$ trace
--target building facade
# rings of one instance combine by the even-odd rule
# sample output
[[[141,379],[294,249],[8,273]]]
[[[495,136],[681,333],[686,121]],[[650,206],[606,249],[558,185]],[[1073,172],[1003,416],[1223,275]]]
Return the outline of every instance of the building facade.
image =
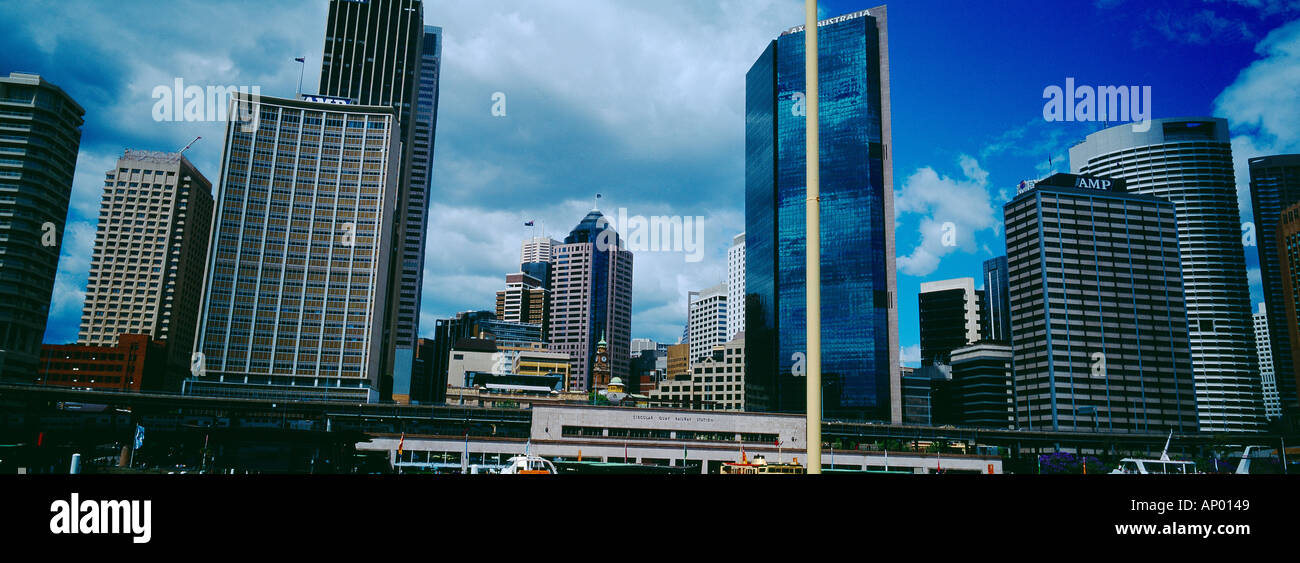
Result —
[[[1201,428],[1207,431],[1251,431],[1263,429],[1264,418],[1251,325],[1251,309],[1228,125],[1225,119],[1211,118],[1152,119],[1149,131],[1140,133],[1127,124],[1098,131],[1070,149],[1072,172],[1127,181],[1129,192],[1163,198],[1175,204],[1193,365],[1196,381],[1196,400]]]
[[[34,380],[50,307],[83,125],[84,109],[60,88],[37,75],[16,72],[0,79],[0,150],[5,156],[0,161],[0,380],[30,382]]]
[[[1282,210],[1279,216],[1275,243],[1277,247],[1282,301],[1288,334],[1293,368],[1300,368],[1300,202]],[[1275,362],[1275,372],[1277,379],[1291,379],[1300,387],[1300,371],[1293,373],[1283,373],[1277,370]],[[1274,359],[1278,356],[1275,352]]]
[[[383,249],[391,253],[386,300],[391,309],[385,316],[389,323],[380,336],[385,353],[380,368],[387,375],[398,365],[409,366],[419,334],[419,316],[428,215],[436,124],[442,39],[441,28],[424,26],[422,0],[330,0],[321,69],[320,94],[349,99],[358,104],[393,107],[397,125],[394,135],[399,143],[393,162],[398,168],[397,208],[390,237],[383,242]]]
[[[1015,402],[1012,366],[1013,355],[1011,345],[998,341],[982,341],[954,350],[951,355],[951,396],[956,424],[966,426],[1015,429]]]
[[[688,295],[688,340],[692,362],[712,356],[714,346],[725,344],[728,330],[727,323],[729,309],[727,284],[723,283]]]
[[[952,351],[980,340],[980,323],[979,296],[976,291],[973,277],[956,279],[922,283],[918,296],[919,308],[921,360],[922,366],[941,364],[947,365]]]
[[[570,233],[563,243],[553,247],[553,257],[550,347],[552,351],[567,353],[572,359],[571,391],[593,391],[592,366],[596,358],[596,343],[603,339],[607,341],[611,376],[627,381],[629,377],[631,306],[633,262],[632,253],[626,250],[618,234],[598,210],[592,210]]]
[[[1269,326],[1269,345],[1275,373],[1282,376],[1277,378],[1276,384],[1279,403],[1293,407],[1297,406],[1296,379],[1289,375],[1296,373],[1296,367],[1293,363],[1288,325],[1284,324],[1286,304],[1282,295],[1282,283],[1277,236],[1278,221],[1282,210],[1300,202],[1300,153],[1253,158],[1249,160],[1250,184],[1256,247]],[[1265,403],[1270,405],[1270,400],[1266,398]]]
[[[733,237],[732,245],[728,248],[727,259],[728,268],[727,287],[727,300],[728,306],[726,324],[727,329],[726,342],[734,339],[736,335],[744,330],[745,319],[744,314],[745,279],[745,245],[744,232]]]
[[[395,223],[398,145],[396,115],[390,107],[347,105],[236,95],[234,104],[244,104],[258,120],[254,128],[237,120],[229,121],[200,321],[194,378],[187,381],[188,391],[199,394],[275,392],[309,399],[325,396],[375,400],[381,382],[382,332],[388,320],[387,284],[391,257],[384,245]]]
[[[692,363],[689,375],[663,379],[649,394],[651,404],[658,406],[703,410],[744,411],[745,346],[743,333],[736,338],[713,348],[708,356]]]
[[[544,286],[542,281],[526,273],[521,272],[506,275],[506,289],[496,292],[496,316],[500,321],[541,325],[541,340],[546,341],[549,327],[549,292]]]
[[[902,416],[896,298],[889,64],[886,9],[882,6],[819,22],[819,92],[821,232],[821,303],[823,396],[825,416],[900,421]],[[805,39],[802,27],[795,27],[768,44],[746,75],[746,275],[747,409],[794,413],[806,410],[805,381],[794,372],[806,356],[805,222],[806,170],[804,99]]]
[[[1258,310],[1253,316],[1254,327],[1261,380],[1261,387],[1266,417],[1270,419],[1279,418],[1282,414],[1281,405],[1276,376],[1274,359],[1271,347],[1271,336],[1267,310],[1265,303],[1258,303]]]
[[[983,262],[984,286],[980,310],[981,318],[980,326],[981,340],[1011,342],[1010,309],[1008,287],[1009,282],[1006,256],[1000,256]]]
[[[143,334],[168,343],[168,378],[160,388],[179,390],[181,380],[188,374],[195,335],[214,206],[210,182],[181,154],[127,149],[113,170],[107,171],[77,344],[92,346],[113,346],[121,334]]]
[[[1176,205],[1154,196],[1125,192],[1123,180],[1057,174],[1022,192],[1004,206],[1013,339],[1016,415],[1020,428],[1059,431],[1150,432],[1197,430],[1197,410],[1180,265]]]
[[[147,334],[119,334],[112,345],[55,345],[47,344],[42,346],[38,382],[43,385],[122,391],[164,391],[167,383],[168,371],[167,343],[152,339]]]

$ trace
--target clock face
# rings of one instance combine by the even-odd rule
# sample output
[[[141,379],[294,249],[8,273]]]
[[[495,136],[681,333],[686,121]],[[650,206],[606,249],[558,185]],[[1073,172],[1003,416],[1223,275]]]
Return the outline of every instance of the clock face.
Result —
[[[606,356],[602,355],[598,357],[598,361],[603,363],[604,362],[608,361],[607,360]]]

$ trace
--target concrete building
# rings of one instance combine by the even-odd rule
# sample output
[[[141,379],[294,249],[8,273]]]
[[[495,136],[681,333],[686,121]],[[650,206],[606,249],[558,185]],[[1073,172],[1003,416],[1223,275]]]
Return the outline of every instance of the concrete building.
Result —
[[[1095,132],[1069,150],[1072,172],[1126,181],[1128,192],[1162,198],[1175,204],[1178,240],[1186,298],[1186,311],[1200,429],[1213,432],[1262,430],[1265,420],[1251,328],[1251,307],[1228,123],[1225,119],[1202,117],[1151,120],[1148,132],[1135,132],[1128,123]]]
[[[442,36],[441,28],[424,25],[422,0],[330,0],[323,51],[319,91],[324,95],[348,99],[357,104],[392,107],[395,112],[397,149],[392,161],[398,170],[394,228],[380,246],[390,253],[385,303],[391,308],[385,316],[389,324],[380,335],[383,353],[379,370],[388,375],[399,369],[409,372],[419,331],[419,319],[428,217],[437,113]],[[389,394],[389,384],[385,379],[381,395]]]
[[[1010,290],[1017,422],[1025,430],[1131,432],[1196,431],[1197,410],[1188,340],[1175,206],[1171,201],[1125,190],[1124,180],[1057,174],[1022,189],[1004,208]]]
[[[1270,420],[1281,416],[1282,412],[1276,377],[1274,358],[1271,349],[1270,330],[1265,303],[1258,303],[1258,312],[1253,315],[1254,326],[1261,379],[1261,386],[1266,415]]]
[[[649,394],[651,404],[698,410],[716,410],[745,411],[744,394],[745,362],[744,336],[742,332],[736,339],[715,347],[708,357],[692,362],[690,375],[663,379]]]
[[[213,202],[211,183],[183,155],[127,149],[113,170],[107,170],[77,343],[88,346],[113,346],[122,334],[142,334],[168,343],[167,377],[158,389],[179,390],[182,379],[189,375],[212,220]]]
[[[549,308],[550,294],[541,280],[526,273],[521,272],[506,275],[507,288],[496,293],[496,316],[499,321],[541,325],[541,339],[546,342],[549,332]]]
[[[449,353],[447,380],[447,387],[467,387],[466,374],[472,372],[480,372],[504,374],[509,372],[505,364],[504,354],[499,354],[495,340],[475,338],[464,338],[455,343]]]
[[[570,232],[563,244],[553,247],[554,264],[551,292],[551,332],[549,343],[552,351],[567,353],[572,359],[571,391],[586,391],[594,389],[591,368],[595,360],[597,340],[607,339],[611,379],[615,376],[627,382],[629,376],[631,307],[633,271],[633,254],[624,248],[623,242],[601,213],[594,209]]]
[[[688,322],[687,327],[691,362],[711,357],[714,347],[727,342],[728,290],[726,282],[700,291],[688,293]]]
[[[951,396],[956,424],[962,426],[989,427],[1015,429],[1014,385],[1012,367],[1012,348],[1007,344],[996,341],[981,341],[972,345],[954,350],[951,355],[951,366],[952,382]]]
[[[362,401],[377,400],[382,378],[383,332],[388,323],[388,285],[392,255],[385,245],[397,220],[397,124],[392,107],[345,105],[236,94],[233,99],[257,121],[229,121],[196,350],[201,354],[194,378],[186,381],[186,391],[194,394],[269,393],[305,399],[331,397]]]
[[[60,88],[37,75],[16,72],[0,79],[0,152],[6,155],[0,161],[0,324],[0,380],[28,383],[34,379],[48,317],[63,237],[85,110]]]
[[[1300,387],[1300,202],[1282,210],[1279,216],[1275,243],[1278,250],[1278,265],[1282,299],[1291,353],[1292,366],[1297,372],[1288,374],[1275,371],[1278,379],[1290,378],[1295,380],[1296,385]]]
[[[979,296],[976,291],[973,277],[922,283],[918,294],[919,308],[921,360],[922,367],[938,363],[947,364],[952,350],[974,343],[980,339],[980,323]]]
[[[167,343],[152,339],[147,334],[118,334],[113,345],[43,345],[37,383],[44,385],[122,391],[164,391],[168,377]]]
[[[1281,211],[1300,202],[1300,153],[1253,158],[1249,160],[1250,184],[1256,247],[1269,327],[1269,349],[1277,380],[1275,384],[1279,402],[1290,407],[1297,407],[1296,369],[1293,363],[1286,312],[1286,303],[1283,299],[1281,269],[1277,244],[1277,230]],[[1266,397],[1266,412],[1273,401]],[[1280,415],[1265,413],[1270,418]]]
[[[902,420],[895,261],[889,49],[886,8],[882,6],[818,22],[820,114],[821,282],[822,369],[828,385],[823,395],[825,416],[898,422]],[[806,382],[795,369],[807,352],[805,224],[806,188],[806,142],[803,92],[806,86],[803,26],[797,26],[769,42],[746,74],[745,331],[748,348],[747,408],[758,411],[796,413],[806,411]]]
[[[744,314],[745,292],[745,236],[743,232],[733,237],[732,245],[728,248],[727,259],[728,268],[727,287],[727,301],[728,305],[726,322],[727,332],[724,340],[729,341],[734,339],[736,335],[744,330],[745,318]]]

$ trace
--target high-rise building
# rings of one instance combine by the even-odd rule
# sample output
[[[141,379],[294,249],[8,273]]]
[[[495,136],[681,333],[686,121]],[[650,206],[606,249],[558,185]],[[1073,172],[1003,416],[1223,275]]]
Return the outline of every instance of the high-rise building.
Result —
[[[121,334],[142,334],[167,343],[167,376],[157,388],[179,390],[181,380],[188,374],[196,330],[213,210],[211,183],[181,154],[127,149],[113,170],[107,170],[78,339],[79,345],[114,346]]]
[[[623,242],[601,213],[594,208],[570,233],[562,243],[553,247],[554,264],[552,274],[550,326],[550,346],[553,351],[568,353],[572,359],[570,391],[585,392],[593,390],[592,367],[596,359],[596,345],[599,339],[608,342],[610,376],[625,381],[629,379],[631,306],[633,265],[633,254],[624,248]]]
[[[446,398],[446,390],[448,383],[449,355],[453,347],[462,339],[486,336],[485,324],[496,320],[495,312],[491,311],[466,311],[448,319],[438,319],[435,324],[434,338],[418,352],[423,359],[421,376],[425,379],[419,385],[420,394],[413,394],[412,399],[422,403],[442,403]]]
[[[996,341],[981,341],[968,346],[956,349],[951,354],[951,392],[950,397],[953,409],[954,424],[969,426],[1001,428],[1015,428],[1014,388],[1012,366],[1013,352],[1008,344]]]
[[[84,109],[60,88],[37,75],[16,72],[0,79],[0,150],[5,156],[0,161],[0,243],[0,380],[34,381],[50,307],[83,125]]]
[[[233,102],[247,108],[256,125],[233,119],[228,123],[196,348],[202,371],[186,382],[188,391],[197,394],[258,393],[313,398],[375,399],[381,382],[382,330],[388,320],[387,284],[391,257],[384,245],[395,223],[398,145],[396,116],[391,107],[348,105],[236,95]]]
[[[548,237],[533,237],[523,242],[521,246],[521,271],[541,282],[540,286],[549,293],[551,286],[553,255],[552,257],[553,248],[560,243]]]
[[[1261,380],[1261,387],[1266,417],[1270,419],[1280,417],[1282,413],[1271,343],[1270,327],[1265,303],[1258,303],[1258,311],[1253,316],[1254,327]]]
[[[819,86],[821,245],[821,335],[824,416],[902,421],[896,298],[889,64],[886,9],[882,6],[818,22]],[[802,26],[790,29],[768,44],[746,75],[746,312],[746,408],[758,411],[805,412],[806,380],[795,373],[806,357],[806,259],[805,252],[806,166],[804,100],[805,74],[805,33]]]
[[[1152,119],[1148,132],[1135,132],[1129,123],[1095,132],[1070,149],[1071,169],[1077,174],[1089,174],[1126,181],[1129,192],[1160,197],[1173,203],[1176,208],[1192,362],[1196,383],[1196,402],[1202,431],[1250,431],[1263,429],[1264,418],[1251,325],[1251,309],[1227,120],[1215,118]]]
[[[543,342],[547,337],[549,328],[549,292],[543,285],[542,281],[526,273],[520,272],[506,275],[507,288],[496,293],[496,316],[500,321],[541,325]]]
[[[981,320],[980,324],[981,340],[1011,342],[1010,326],[1010,309],[1008,289],[1009,285],[1006,256],[1000,256],[983,262],[984,286],[980,310]]]
[[[1278,251],[1278,262],[1283,310],[1286,320],[1293,372],[1285,373],[1275,368],[1276,379],[1292,379],[1296,385],[1300,387],[1300,202],[1281,210],[1277,225],[1276,244]],[[1284,410],[1289,405],[1283,404]],[[1274,353],[1274,360],[1278,356]]]
[[[1123,181],[1058,173],[1024,190],[1004,206],[1011,305],[1017,423],[1023,429],[1122,432],[1196,431],[1197,415],[1180,261],[1175,204],[1158,197],[1126,192]]]
[[[726,343],[728,309],[728,288],[726,282],[697,292],[690,292],[688,299],[688,339],[691,362],[702,360],[712,355],[714,346]]]
[[[1293,366],[1288,327],[1285,323],[1286,317],[1276,233],[1281,210],[1300,202],[1300,153],[1253,158],[1249,160],[1251,198],[1257,250],[1263,291],[1269,326],[1269,349],[1272,355],[1274,373],[1283,376],[1277,378],[1276,388],[1281,404],[1297,407],[1297,392],[1295,379],[1289,376],[1297,371]]]
[[[384,353],[380,369],[386,376],[398,369],[409,370],[419,332],[419,318],[432,165],[436,124],[442,39],[441,28],[424,26],[422,0],[330,0],[320,79],[320,94],[349,99],[361,105],[389,106],[395,109],[398,126],[395,136],[399,142],[397,212],[390,219],[393,223],[392,237],[383,241],[383,249],[392,253],[388,284],[389,323],[381,337]]]
[[[979,300],[972,277],[922,283],[918,294],[921,356],[921,365],[949,364],[949,356],[953,350],[972,344],[980,339],[980,322]]]
[[[727,286],[727,301],[728,305],[726,322],[727,330],[726,341],[731,341],[736,335],[744,330],[745,262],[745,245],[744,232],[735,236],[727,254],[728,269]]]

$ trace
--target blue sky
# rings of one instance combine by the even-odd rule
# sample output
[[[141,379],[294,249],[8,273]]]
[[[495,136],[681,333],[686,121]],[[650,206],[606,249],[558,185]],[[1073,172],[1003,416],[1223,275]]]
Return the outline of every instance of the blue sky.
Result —
[[[675,342],[684,321],[686,293],[724,280],[726,246],[744,227],[744,74],[769,40],[804,18],[799,0],[603,2],[501,0],[496,2],[430,2],[425,23],[442,26],[446,35],[422,326],[461,310],[490,308],[506,273],[517,268],[519,242],[530,219],[559,239],[585,214],[598,191],[605,212],[704,217],[705,260],[690,264],[683,253],[637,253],[634,273],[633,335]],[[1246,157],[1300,150],[1300,1],[1204,0],[991,1],[903,0],[889,3],[901,337],[905,362],[917,359],[916,293],[922,281],[978,276],[982,260],[1004,253],[1000,208],[1018,181],[1068,169],[1067,148],[1099,126],[1088,123],[1046,123],[1042,118],[1042,90],[1073,76],[1078,84],[1151,86],[1154,118],[1212,114],[1230,119],[1242,193]],[[0,73],[19,70],[41,73],[88,108],[69,221],[46,342],[75,340],[103,177],[124,147],[173,151],[202,135],[187,155],[215,182],[223,130],[217,123],[154,122],[152,89],[182,77],[188,85],[258,85],[264,95],[292,96],[299,75],[294,57],[307,56],[304,90],[316,90],[327,2],[265,2],[249,0],[148,2],[0,2]],[[822,14],[830,17],[878,4],[845,0],[822,2]],[[937,228],[947,221],[957,225],[957,247],[939,245]],[[494,92],[507,94],[507,117],[490,115]],[[1242,221],[1249,221],[1248,194],[1242,194]],[[1254,247],[1245,249],[1250,268],[1257,263]]]

